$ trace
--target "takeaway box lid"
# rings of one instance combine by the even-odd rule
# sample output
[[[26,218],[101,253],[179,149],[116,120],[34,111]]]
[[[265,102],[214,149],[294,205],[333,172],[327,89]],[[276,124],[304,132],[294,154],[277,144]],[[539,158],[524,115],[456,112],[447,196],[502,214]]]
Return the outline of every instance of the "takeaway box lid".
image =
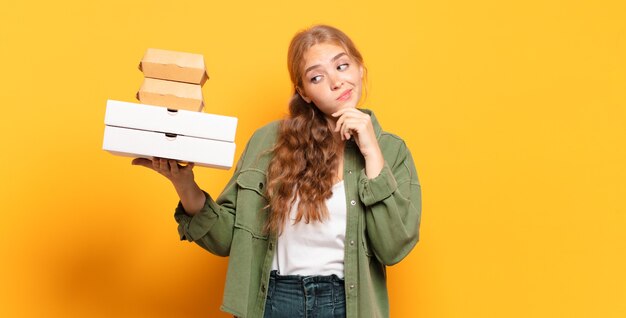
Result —
[[[197,111],[202,111],[204,104],[202,90],[200,85],[164,80],[149,78],[145,78],[143,83],[136,95],[137,99],[144,104],[147,104],[166,107],[174,109]]]
[[[233,117],[206,113],[183,110],[174,110],[163,107],[112,100],[107,100],[105,119],[105,125],[149,131],[161,132],[228,142],[234,142],[237,124],[237,118]]]
[[[206,71],[203,55],[199,54],[174,51],[152,48],[148,48],[139,65],[139,69],[143,72],[145,77],[176,81],[189,83],[203,85],[209,77]]]

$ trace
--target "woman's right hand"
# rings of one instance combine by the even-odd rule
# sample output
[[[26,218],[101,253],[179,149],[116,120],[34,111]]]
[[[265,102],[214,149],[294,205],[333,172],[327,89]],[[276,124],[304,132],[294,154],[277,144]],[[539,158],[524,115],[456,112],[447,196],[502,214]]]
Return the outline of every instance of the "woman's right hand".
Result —
[[[193,215],[200,211],[206,202],[206,197],[195,181],[193,171],[194,163],[189,163],[184,166],[179,164],[176,160],[160,158],[155,157],[153,160],[142,158],[135,158],[132,162],[133,165],[140,165],[158,172],[172,182],[180,198],[182,204],[187,214]]]
[[[185,166],[180,165],[176,160],[155,157],[153,160],[142,158],[135,158],[132,162],[133,165],[140,165],[151,169],[159,173],[164,176],[172,182],[176,188],[195,183],[193,171],[194,164],[190,163]]]

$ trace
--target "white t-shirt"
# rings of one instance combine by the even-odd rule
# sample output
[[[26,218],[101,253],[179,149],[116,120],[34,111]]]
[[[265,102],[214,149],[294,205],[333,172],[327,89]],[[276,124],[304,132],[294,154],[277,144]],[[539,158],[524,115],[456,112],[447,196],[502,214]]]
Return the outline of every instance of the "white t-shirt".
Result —
[[[303,220],[295,224],[299,199],[296,200],[291,208],[288,223],[284,227],[282,234],[278,237],[276,250],[271,269],[276,270],[282,275],[330,275],[334,274],[342,278],[344,277],[344,243],[345,239],[347,211],[346,204],[344,182],[342,181],[332,187],[332,196],[326,202],[329,214],[329,218],[321,222],[312,222],[307,223]]]

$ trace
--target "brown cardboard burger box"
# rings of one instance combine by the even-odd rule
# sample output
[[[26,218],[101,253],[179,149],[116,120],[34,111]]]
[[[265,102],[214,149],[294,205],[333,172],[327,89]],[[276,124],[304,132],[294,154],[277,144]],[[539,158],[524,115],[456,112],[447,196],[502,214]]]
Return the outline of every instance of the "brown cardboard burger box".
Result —
[[[145,77],[196,84],[202,86],[209,77],[206,71],[203,56],[200,54],[172,51],[159,49],[149,48],[146,52],[138,67],[143,73]]]
[[[145,78],[143,83],[136,96],[141,103],[146,104],[165,107],[173,109],[196,111],[202,111],[204,105],[201,85],[150,78]]]

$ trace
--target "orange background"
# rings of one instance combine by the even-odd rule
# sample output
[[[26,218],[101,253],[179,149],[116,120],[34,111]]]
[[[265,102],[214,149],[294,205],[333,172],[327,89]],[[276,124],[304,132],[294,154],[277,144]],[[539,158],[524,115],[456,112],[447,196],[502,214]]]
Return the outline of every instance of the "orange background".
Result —
[[[132,102],[143,77],[137,66],[146,48],[152,47],[204,54],[211,79],[204,85],[205,111],[239,117],[237,157],[254,129],[285,114],[291,91],[286,66],[286,48],[293,33],[314,23],[331,23],[348,33],[361,49],[369,69],[369,94],[365,105],[375,111],[385,129],[404,137],[413,153],[424,191],[421,242],[403,262],[388,269],[392,317],[626,317],[626,4],[622,1],[484,1],[250,1],[246,3],[219,1],[120,1],[92,2],[63,0],[51,2],[6,2],[0,12],[1,103],[0,132],[2,137],[0,251],[0,317],[229,317],[219,311],[227,259],[216,257],[189,243],[178,241],[173,213],[177,198],[173,187],[159,175],[101,150],[105,104],[108,98]],[[197,181],[204,189],[217,196],[233,171],[196,168]]]

